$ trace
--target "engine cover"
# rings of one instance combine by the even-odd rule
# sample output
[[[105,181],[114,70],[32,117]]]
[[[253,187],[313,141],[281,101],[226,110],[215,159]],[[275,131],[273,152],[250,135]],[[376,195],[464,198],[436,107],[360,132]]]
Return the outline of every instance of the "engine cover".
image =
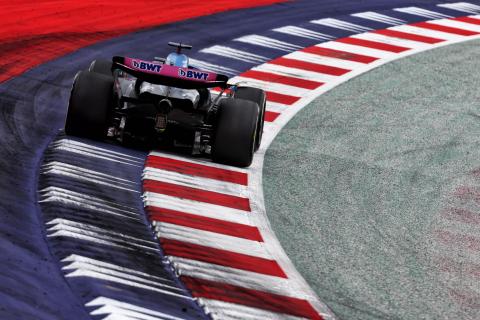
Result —
[[[192,108],[197,109],[200,98],[200,94],[198,90],[184,89],[173,87],[152,84],[147,82],[143,82],[140,86],[139,94],[147,93],[158,96],[163,97],[167,97],[173,100],[177,100],[183,105],[191,105]]]

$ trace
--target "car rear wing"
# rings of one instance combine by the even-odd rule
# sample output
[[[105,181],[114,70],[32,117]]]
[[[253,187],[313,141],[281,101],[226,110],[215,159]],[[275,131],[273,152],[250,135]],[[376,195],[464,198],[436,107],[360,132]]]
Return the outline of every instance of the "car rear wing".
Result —
[[[227,88],[228,76],[191,68],[183,68],[164,64],[158,61],[148,61],[126,57],[116,56],[112,58],[113,63],[112,70],[119,69],[137,78],[150,83],[188,89],[210,88],[215,87]]]

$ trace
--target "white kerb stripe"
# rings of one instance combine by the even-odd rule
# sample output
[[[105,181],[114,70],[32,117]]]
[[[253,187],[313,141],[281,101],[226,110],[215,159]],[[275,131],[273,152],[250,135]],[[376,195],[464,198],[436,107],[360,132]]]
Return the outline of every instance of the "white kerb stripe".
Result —
[[[387,24],[393,25],[397,25],[406,23],[406,21],[401,19],[399,19],[385,15],[370,11],[366,12],[351,14],[351,16],[357,17],[369,20],[380,22]]]
[[[480,32],[480,25],[477,25],[460,21],[453,20],[447,19],[440,19],[442,20],[438,20],[431,22],[438,25],[440,25],[470,31],[476,32]]]
[[[270,102],[267,101],[266,108],[267,111],[278,112],[276,113],[281,113],[287,109],[291,107],[290,106],[278,103]],[[265,132],[265,128],[264,126],[264,130]],[[263,124],[266,125],[267,123]]]
[[[283,56],[286,58],[292,59],[319,64],[335,67],[351,70],[355,70],[356,69],[365,67],[365,64],[353,61],[328,57],[306,52],[299,51]]]
[[[268,311],[260,309],[216,300],[201,298],[199,298],[198,301],[200,305],[204,306],[205,309],[212,313],[212,318],[220,320],[261,320],[272,319],[291,320],[303,320],[307,319]]]
[[[151,316],[147,319],[177,320],[181,320],[181,318],[174,317],[160,312],[142,307],[136,305],[113,299],[100,296],[89,302],[84,305],[90,307],[102,307],[95,310],[90,313],[92,315],[104,315],[110,313],[117,315],[119,313],[124,314],[122,313],[130,314],[127,312],[135,312],[141,314],[143,318],[143,316]],[[133,319],[144,319],[137,315]],[[131,319],[129,316],[125,319]],[[111,319],[118,319],[115,317]]]
[[[406,7],[404,8],[396,8],[392,10],[408,14],[420,16],[432,19],[436,19],[447,18],[452,17],[438,12],[427,10],[422,8],[414,7]]]
[[[137,270],[106,262],[75,254],[72,254],[61,260],[62,263],[80,262],[96,266],[100,268],[105,268],[120,271],[126,274],[132,274],[146,278],[151,279],[154,281],[159,282],[166,284],[173,284],[176,282],[170,279],[147,273]],[[70,269],[70,264],[62,268],[63,269]],[[181,289],[176,288],[180,291]]]
[[[142,307],[132,304],[117,300],[100,296],[85,304],[85,306],[89,307],[104,306],[110,306],[124,310],[128,310],[140,312],[144,314],[147,314],[152,316],[161,317],[161,319],[174,319],[178,319],[178,318],[167,315],[163,313]],[[101,312],[96,314],[102,314]],[[93,312],[90,314],[94,314]]]
[[[123,183],[113,179],[110,181],[103,179],[103,177],[94,176],[93,174],[81,172],[82,171],[73,171],[72,169],[61,166],[56,166],[45,170],[41,174],[50,175],[59,175],[79,180],[90,182],[93,184],[102,185],[127,191],[135,193],[140,193],[140,191],[131,188],[136,186],[130,186],[130,188],[126,187],[127,185]]]
[[[321,47],[337,50],[343,51],[356,54],[364,55],[376,58],[389,58],[397,54],[395,53],[389,52],[361,46],[357,45],[343,43],[335,41],[330,41],[332,42],[327,42],[316,45],[316,46]]]
[[[168,295],[176,296],[177,297],[188,300],[191,300],[191,298],[183,294],[176,293],[166,289],[162,289],[154,287],[126,279],[119,278],[114,276],[91,270],[86,270],[78,269],[66,275],[65,277],[89,277],[107,281],[109,281],[127,286],[144,289]]]
[[[399,46],[411,49],[421,49],[432,46],[431,44],[415,41],[393,37],[372,33],[363,33],[365,34],[353,35],[352,38],[356,38],[361,39],[378,42],[392,45]]]
[[[53,143],[53,147],[62,146],[67,146],[72,147],[83,148],[88,150],[92,152],[98,152],[108,156],[117,157],[121,159],[131,159],[138,162],[143,162],[143,157],[138,157],[129,155],[124,153],[118,152],[104,148],[73,140],[64,138]]]
[[[47,229],[48,231],[55,230],[61,230],[67,228],[65,227],[70,227],[75,229],[82,230],[96,234],[110,235],[119,239],[126,239],[132,242],[141,242],[145,244],[150,244],[153,246],[156,244],[153,241],[127,235],[93,225],[65,219],[63,218],[56,218],[51,220],[46,223],[47,226],[54,226],[51,228]]]
[[[463,12],[472,13],[476,13],[480,12],[480,6],[469,3],[463,2],[458,2],[458,3],[438,4],[437,5],[437,6],[459,11]]]
[[[354,32],[363,32],[367,31],[372,30],[371,28],[362,26],[341,20],[330,18],[325,18],[323,19],[313,20],[309,22],[311,23],[330,27],[349,31]]]
[[[62,170],[85,174],[91,177],[108,181],[115,181],[116,184],[135,185],[139,185],[139,182],[133,181],[118,177],[96,171],[77,166],[70,164],[58,161],[53,161],[43,164],[41,168],[43,174],[48,174],[48,170],[62,168]]]
[[[181,212],[198,215],[211,218],[248,225],[252,225],[249,216],[252,213],[232,208],[215,205],[212,204],[174,197],[166,195],[147,192],[144,195],[144,202],[145,206],[150,206],[168,209]]]
[[[266,63],[251,69],[261,71],[274,73],[287,76],[295,77],[303,79],[315,81],[327,83],[326,82],[338,81],[338,77],[334,76],[307,70],[294,68],[273,64]]]
[[[185,318],[174,317],[167,314],[162,314],[164,315],[158,317],[156,316],[152,316],[142,313],[130,310],[124,309],[109,305],[104,305],[106,306],[101,307],[90,312],[91,315],[99,315],[103,316],[107,315],[106,317],[102,317],[102,320],[182,320]]]
[[[200,50],[201,53],[206,53],[234,59],[246,62],[255,64],[262,63],[270,59],[266,57],[250,53],[245,51],[239,50],[224,46],[216,45],[211,47]]]
[[[155,229],[159,238],[171,239],[189,243],[192,243],[204,246],[253,256],[271,259],[270,255],[266,250],[263,243],[259,242],[226,235],[187,227],[161,222],[154,222]]]
[[[68,237],[73,238],[78,240],[82,240],[92,242],[98,244],[119,248],[121,248],[133,251],[139,251],[139,248],[132,245],[121,245],[115,242],[110,241],[101,239],[94,237],[67,230],[60,230],[51,234],[47,234],[47,237]],[[155,252],[150,253],[146,251],[143,252],[146,254],[153,254],[158,255],[157,249],[150,249]]]
[[[264,81],[246,77],[238,76],[231,79],[232,83],[240,82],[246,85],[250,85],[264,90],[269,91],[275,92],[292,96],[300,97],[309,94],[312,90],[305,89],[297,87],[272,82]]]
[[[305,38],[319,40],[330,40],[334,38],[332,36],[318,32],[308,29],[295,26],[287,26],[279,28],[278,28],[271,30],[273,31]]]
[[[128,247],[134,247],[141,248],[147,250],[156,250],[156,246],[152,243],[150,247],[147,242],[147,244],[143,244],[135,242],[130,239],[126,239],[114,236],[111,236],[86,230],[73,226],[57,224],[47,229],[47,233],[49,237],[58,236],[59,232],[65,232],[69,234],[77,234],[79,239],[95,239],[99,241],[104,241],[110,243],[122,243]]]
[[[398,26],[389,28],[387,29],[403,32],[415,34],[417,35],[430,37],[445,40],[457,40],[464,37],[457,35],[449,33],[423,28],[408,25],[404,25],[402,26]]]
[[[144,170],[142,177],[146,179],[163,182],[195,188],[199,189],[237,196],[241,196],[246,197],[248,194],[246,186],[241,185],[229,182],[220,181],[218,180],[184,174],[146,166]]]
[[[257,35],[249,35],[241,37],[234,39],[234,41],[237,41],[251,44],[266,47],[283,51],[290,52],[298,50],[303,48],[303,47],[293,44],[282,41],[268,37]]]
[[[217,168],[226,170],[246,173],[249,171],[248,170],[221,164],[215,163],[210,159],[205,158],[201,159],[197,158],[190,158],[186,157],[159,151],[150,151],[149,155],[168,158],[185,162],[189,162],[195,164],[203,165],[208,166],[213,168]]]
[[[117,270],[100,267],[90,264],[82,262],[73,262],[61,269],[65,271],[75,270],[90,271],[102,273],[111,276],[118,278],[127,280],[132,281],[153,287],[167,289],[173,291],[173,292],[184,293],[183,289],[177,287],[175,283],[170,284],[166,284],[162,282],[155,280],[151,280],[141,277],[130,274],[127,274],[120,272]]]
[[[208,62],[195,59],[191,58],[189,58],[189,60],[190,64],[206,71],[210,71],[218,73],[223,73],[231,75],[234,74],[238,74],[239,72],[238,70],[225,67],[214,64]]]

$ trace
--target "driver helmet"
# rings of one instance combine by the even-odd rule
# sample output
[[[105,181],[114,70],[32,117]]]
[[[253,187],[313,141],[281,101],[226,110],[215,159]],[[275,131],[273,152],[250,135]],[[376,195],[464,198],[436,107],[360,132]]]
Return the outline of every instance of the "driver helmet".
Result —
[[[187,56],[185,54],[181,54],[173,52],[169,54],[166,59],[165,64],[174,66],[179,67],[188,67],[189,60]]]

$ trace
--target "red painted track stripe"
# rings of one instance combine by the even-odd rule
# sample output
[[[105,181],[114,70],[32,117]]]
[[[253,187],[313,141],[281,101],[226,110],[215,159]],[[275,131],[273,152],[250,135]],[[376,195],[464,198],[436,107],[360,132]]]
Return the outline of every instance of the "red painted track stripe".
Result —
[[[469,36],[478,35],[479,33],[467,30],[451,27],[436,24],[427,22],[418,22],[420,23],[416,23],[410,24],[413,26],[432,30],[444,32],[454,34],[465,36]]]
[[[46,61],[62,56],[94,43],[139,30],[158,26],[164,24],[213,14],[225,11],[273,4],[285,0],[210,0],[206,6],[203,1],[193,0],[179,0],[174,2],[162,1],[137,1],[133,7],[130,1],[109,1],[21,1],[3,2],[0,18],[2,25],[0,29],[0,83]]]
[[[213,167],[205,165],[158,156],[149,155],[146,162],[146,167],[150,167],[195,176],[244,185],[248,185],[248,177],[247,173]]]
[[[157,181],[146,179],[143,184],[144,191],[158,193],[175,197],[213,204],[246,211],[251,211],[249,200],[250,199],[241,197],[210,191],[164,182]]]
[[[353,53],[326,48],[314,46],[308,47],[302,50],[304,52],[315,54],[322,56],[352,61],[363,63],[367,64],[372,62],[378,60],[378,58]]]
[[[409,48],[403,47],[384,43],[368,40],[356,38],[348,37],[347,38],[343,38],[335,40],[335,41],[343,43],[349,44],[366,47],[390,52],[399,53],[409,50],[411,49]]]
[[[199,297],[233,303],[274,312],[315,320],[321,320],[323,319],[315,310],[308,301],[301,299],[274,294],[252,289],[245,288],[233,285],[195,278],[184,276],[180,276],[181,280],[185,283],[195,297]]]
[[[372,32],[375,33],[391,37],[410,40],[420,42],[431,44],[434,44],[439,43],[444,41],[446,40],[434,38],[431,37],[418,35],[410,33],[402,32],[394,30],[386,29],[381,29],[383,30],[377,30]]]
[[[285,104],[287,105],[291,105],[298,101],[301,97],[297,97],[278,93],[274,92],[266,91],[267,101]]]
[[[480,19],[469,17],[458,17],[456,18],[452,18],[452,20],[455,20],[467,23],[478,25],[480,25]]]
[[[201,230],[218,233],[240,238],[256,241],[263,242],[263,239],[257,227],[206,217],[177,211],[164,208],[148,206],[146,209],[149,214],[151,220],[178,225]]]
[[[322,82],[318,82],[294,77],[285,76],[277,74],[260,71],[253,70],[249,70],[241,74],[242,77],[245,77],[259,80],[277,83],[308,89],[313,90],[324,84]]]
[[[280,115],[280,113],[270,111],[266,111],[265,114],[265,122],[274,122]]]
[[[283,278],[288,278],[276,261],[238,253],[226,250],[218,249],[181,241],[163,238],[159,240],[165,253],[167,255],[205,262],[232,268]]]
[[[270,64],[274,64],[294,68],[306,70],[314,72],[322,73],[336,76],[340,76],[351,71],[346,69],[324,65],[301,61],[299,60],[281,57],[268,62]]]

